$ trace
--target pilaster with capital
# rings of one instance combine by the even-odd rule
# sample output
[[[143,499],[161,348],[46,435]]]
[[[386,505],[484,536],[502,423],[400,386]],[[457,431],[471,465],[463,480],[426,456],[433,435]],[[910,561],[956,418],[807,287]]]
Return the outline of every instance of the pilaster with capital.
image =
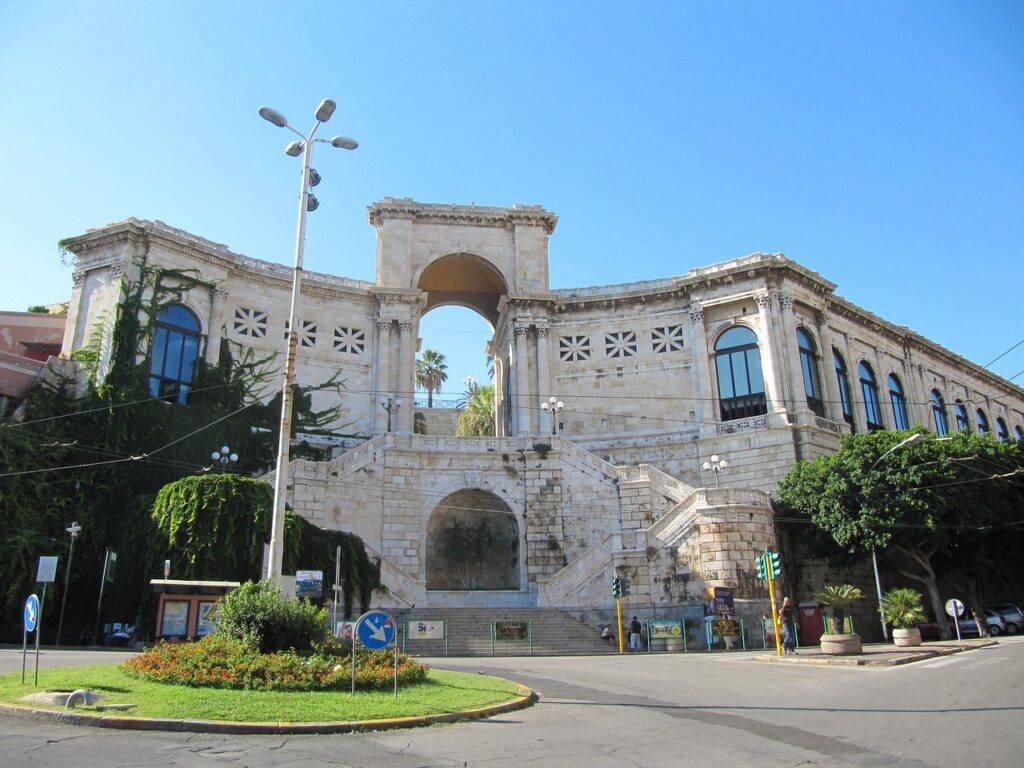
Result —
[[[411,433],[413,429],[413,425],[415,406],[415,391],[414,364],[416,348],[416,341],[415,325],[412,321],[399,321],[400,344],[399,351],[399,370],[400,380],[398,384],[398,396],[405,399],[406,407],[400,409],[398,413],[398,432]]]
[[[371,426],[372,434],[378,434],[386,431],[386,414],[382,414],[381,410],[378,405],[378,399],[392,392],[390,378],[391,342],[391,320],[378,319],[376,323],[376,349],[373,373],[373,391],[371,395]]]
[[[208,364],[215,365],[219,357],[219,350],[226,320],[224,315],[228,291],[221,287],[213,286],[210,290],[211,305],[209,321],[209,327],[206,352],[206,360]]]
[[[513,410],[517,436],[533,434],[532,415],[528,400],[529,388],[529,372],[527,342],[528,327],[525,323],[515,322],[513,330],[515,342],[515,359],[513,363],[515,370],[516,390],[513,394]]]
[[[548,327],[546,323],[535,324],[536,340],[537,400],[542,402],[548,396],[557,396],[550,375],[550,368],[548,340]]]
[[[694,409],[698,427],[702,431],[715,432],[718,420],[715,407],[715,401],[711,394],[710,363],[704,312],[700,307],[690,312],[691,324],[686,328],[690,337],[687,341],[692,351],[694,389],[696,400]]]
[[[847,364],[847,374],[849,378],[851,407],[853,422],[853,431],[866,431],[867,418],[859,372],[859,360],[852,356],[848,338],[844,334],[843,347],[843,355]]]
[[[761,354],[769,413],[784,414],[785,410],[782,395],[782,388],[779,368],[777,364],[778,357],[774,340],[773,324],[771,317],[772,296],[768,293],[763,293],[755,298],[758,308],[761,327]]]
[[[797,324],[793,309],[794,302],[792,296],[785,294],[779,294],[779,305],[781,314],[780,345],[790,391],[790,396],[787,400],[790,409],[795,413],[800,414],[800,421],[805,421],[812,416],[807,402],[799,349],[796,333]]]
[[[827,313],[823,311],[817,314],[817,324],[819,347],[818,363],[825,399],[825,414],[827,418],[839,424],[845,423],[842,411],[841,395],[839,388],[835,365],[833,349],[834,343]]]

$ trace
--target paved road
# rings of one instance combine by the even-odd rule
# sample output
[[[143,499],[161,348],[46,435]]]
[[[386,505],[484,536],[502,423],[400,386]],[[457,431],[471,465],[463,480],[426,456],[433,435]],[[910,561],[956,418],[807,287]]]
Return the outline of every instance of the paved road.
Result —
[[[889,765],[896,768],[997,767],[1020,765],[1024,751],[1021,719],[1024,714],[1024,639],[1011,638],[994,647],[894,668],[859,668],[758,663],[748,654],[458,659],[431,659],[436,666],[497,674],[529,684],[542,696],[536,707],[485,721],[413,730],[331,736],[224,736],[204,734],[125,733],[0,717],[0,763],[7,768],[96,765],[111,768],[123,766],[370,766],[385,768],[524,766],[547,768],[650,766],[870,768]],[[9,669],[10,654],[0,651],[0,668]],[[51,652],[52,663],[63,663],[62,652]]]

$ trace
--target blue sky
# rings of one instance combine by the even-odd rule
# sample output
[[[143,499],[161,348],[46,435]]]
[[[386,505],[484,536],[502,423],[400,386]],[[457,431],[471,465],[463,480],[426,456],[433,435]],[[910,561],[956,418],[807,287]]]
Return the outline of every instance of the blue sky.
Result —
[[[324,135],[349,134],[362,144],[355,153],[320,149],[314,163],[321,174],[320,209],[309,218],[306,268],[373,280],[375,234],[366,221],[366,206],[389,195],[427,202],[491,205],[540,204],[561,217],[550,243],[551,288],[668,277],[698,266],[758,251],[784,253],[838,284],[838,294],[983,365],[1024,339],[1020,296],[1024,277],[1024,4],[1016,2],[785,3],[433,2],[318,3],[94,2],[0,4],[0,180],[0,310],[66,299],[72,274],[60,262],[56,241],[129,216],[159,219],[256,258],[291,263],[299,163],[281,152],[290,137],[256,116],[260,105],[272,105],[305,131],[322,97],[339,103]],[[458,397],[467,373],[483,381],[487,324],[464,311],[430,313],[421,324],[424,342],[450,358],[445,396]],[[1024,344],[990,366],[1006,378],[1024,371]]]

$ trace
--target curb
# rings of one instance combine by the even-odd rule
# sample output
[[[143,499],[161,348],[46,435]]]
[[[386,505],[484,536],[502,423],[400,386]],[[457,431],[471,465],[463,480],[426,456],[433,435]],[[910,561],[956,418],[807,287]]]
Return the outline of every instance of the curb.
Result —
[[[481,719],[530,707],[538,700],[537,694],[526,686],[519,684],[519,695],[509,701],[487,707],[432,715],[360,721],[316,722],[305,723],[285,722],[241,722],[133,717],[33,708],[0,703],[0,714],[27,719],[43,719],[71,725],[130,730],[233,734],[336,734],[408,728]]]
[[[901,656],[876,660],[863,656],[845,658],[841,657],[812,657],[765,655],[754,656],[756,661],[774,663],[783,663],[824,666],[883,667],[899,666],[905,664],[937,658],[982,648],[992,647],[998,645],[998,641],[993,640],[984,643],[914,652]]]

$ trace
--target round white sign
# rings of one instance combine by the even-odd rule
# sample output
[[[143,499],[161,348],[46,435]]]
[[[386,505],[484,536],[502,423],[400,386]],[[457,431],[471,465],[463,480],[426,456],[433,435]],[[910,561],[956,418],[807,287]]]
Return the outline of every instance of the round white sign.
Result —
[[[945,610],[948,616],[956,618],[964,615],[964,604],[956,598],[948,600],[945,604]]]

